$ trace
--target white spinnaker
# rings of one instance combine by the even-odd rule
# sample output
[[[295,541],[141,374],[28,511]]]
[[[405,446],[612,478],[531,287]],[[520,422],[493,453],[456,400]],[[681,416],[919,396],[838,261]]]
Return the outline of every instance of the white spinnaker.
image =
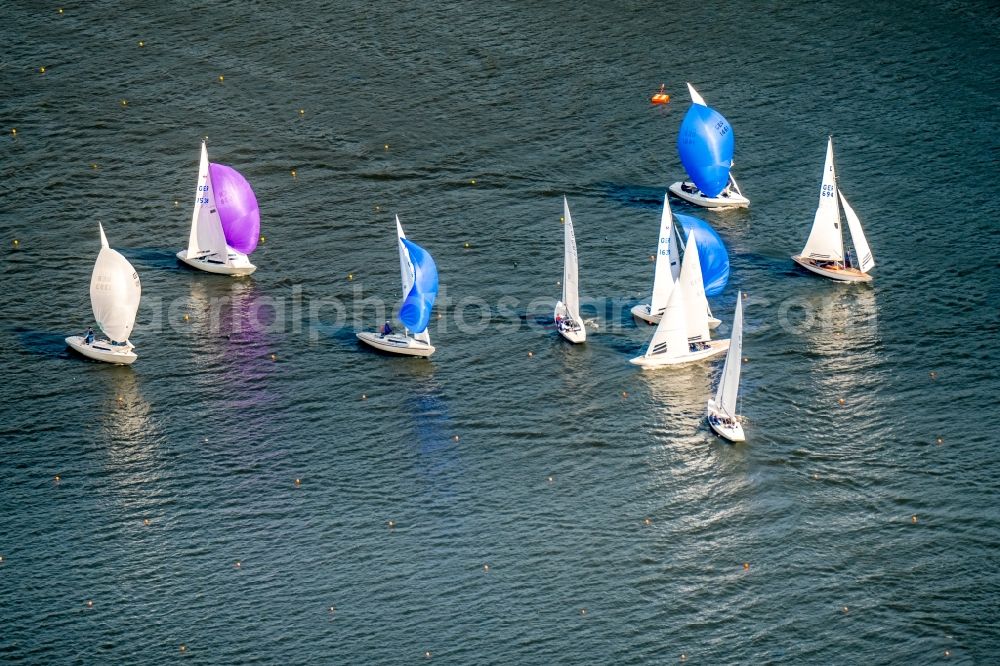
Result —
[[[689,353],[689,349],[684,292],[682,284],[677,284],[671,293],[665,309],[646,350],[644,356],[648,358],[662,355],[666,358],[679,358]]]
[[[829,138],[819,199],[811,232],[800,255],[805,258],[830,261],[843,261],[843,240],[839,212],[833,154],[832,138]]]
[[[127,341],[133,328],[141,294],[141,285],[135,269],[121,254],[109,247],[102,226],[100,227],[102,247],[96,261],[92,274],[90,293],[92,307],[95,318],[100,328],[112,341],[121,343]]]
[[[703,278],[701,268],[696,239],[693,232],[689,232],[685,246],[685,250],[678,284],[684,290],[683,299],[685,306],[685,317],[687,328],[687,335],[690,342],[708,342],[710,338],[708,323],[708,305],[704,290]]]
[[[849,204],[842,192],[838,189],[845,216],[847,220],[852,242],[855,248],[859,269],[862,273],[866,273],[876,264],[862,228],[860,220],[853,209]]]
[[[721,378],[716,392],[715,405],[731,418],[736,418],[737,398],[741,368],[742,356],[742,294],[738,292],[736,305],[729,346]]]
[[[228,248],[217,208],[211,179],[206,145],[204,141],[202,145],[190,236],[188,250],[188,259],[197,258],[203,254],[210,258],[214,255],[215,259],[225,264],[229,263]]]
[[[699,93],[695,89],[688,81],[687,85],[691,99],[693,104],[699,104],[703,106],[708,106],[704,100]]]
[[[571,319],[579,323],[581,322],[578,288],[578,261],[574,230],[568,202],[564,195],[564,261],[563,294],[562,300]]]
[[[665,194],[656,255],[655,259],[654,280],[650,308],[650,313],[654,315],[661,313],[665,307],[679,273],[679,250],[674,240],[672,213]]]

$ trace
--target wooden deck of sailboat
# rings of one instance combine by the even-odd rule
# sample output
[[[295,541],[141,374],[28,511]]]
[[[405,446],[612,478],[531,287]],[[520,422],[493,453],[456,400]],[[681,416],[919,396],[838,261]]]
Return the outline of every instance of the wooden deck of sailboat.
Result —
[[[857,269],[852,267],[838,268],[825,268],[817,265],[810,260],[802,257],[801,255],[792,255],[791,258],[795,263],[810,271],[833,280],[849,282],[871,282],[872,276]]]

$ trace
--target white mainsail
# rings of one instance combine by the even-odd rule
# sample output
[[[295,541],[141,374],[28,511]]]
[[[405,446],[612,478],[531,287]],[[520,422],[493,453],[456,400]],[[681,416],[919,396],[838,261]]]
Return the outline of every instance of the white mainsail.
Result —
[[[838,189],[851,237],[856,253],[858,264],[857,268],[863,273],[867,273],[875,264],[875,262],[862,228],[860,220],[853,209],[849,204],[842,192]]]
[[[708,305],[704,290],[704,285],[696,239],[693,232],[689,232],[685,246],[684,255],[678,284],[683,288],[684,293],[683,297],[688,341],[693,342],[708,342],[710,338],[708,324]]]
[[[99,225],[100,229],[102,247],[95,263],[91,280],[90,295],[93,312],[99,327],[113,342],[126,343],[133,328],[141,294],[141,285],[136,271],[124,256],[109,247],[102,225]]]
[[[189,258],[210,257],[214,256],[216,260],[224,264],[229,264],[228,249],[212,186],[206,145],[203,140],[201,151],[199,170],[187,257]]]
[[[842,232],[840,226],[840,221],[833,156],[832,136],[828,144],[818,205],[810,234],[800,256],[804,258],[831,261],[843,261],[844,256]]]
[[[663,355],[667,358],[676,358],[686,355],[689,351],[684,288],[682,283],[678,283],[672,290],[662,317],[659,322],[649,343],[644,356],[649,357]]]
[[[650,308],[650,314],[655,315],[661,313],[665,307],[680,272],[679,252],[674,242],[672,213],[668,203],[668,197],[665,193],[662,213],[654,272],[654,280]]]
[[[704,100],[698,92],[694,88],[688,81],[687,85],[689,92],[690,97],[693,104],[699,104],[703,106],[708,106]]]
[[[738,388],[741,369],[742,355],[742,294],[738,292],[737,297],[737,303],[732,328],[730,343],[722,373],[715,397],[715,406],[732,419],[736,418]]]
[[[570,211],[566,197],[564,195],[564,268],[562,301],[565,306],[569,318],[576,322],[581,324],[578,288],[578,261],[575,237]]]

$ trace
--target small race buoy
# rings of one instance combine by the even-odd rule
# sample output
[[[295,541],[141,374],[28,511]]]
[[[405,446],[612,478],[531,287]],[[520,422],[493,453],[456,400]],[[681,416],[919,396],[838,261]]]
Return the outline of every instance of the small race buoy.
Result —
[[[265,243],[266,241],[266,237],[263,235],[262,234],[259,238],[259,242],[261,243]]]
[[[140,40],[138,43],[139,48],[144,47],[144,41]]]
[[[484,572],[488,573],[490,570],[490,565],[487,563],[483,565],[483,568]]]
[[[944,656],[946,657],[950,657],[951,655],[950,651],[949,650],[945,650],[944,652]]]
[[[90,167],[91,165],[92,170],[98,170],[99,168],[97,163],[91,163]]]
[[[547,478],[547,482],[551,484],[552,483],[554,482],[554,476],[550,475]]]
[[[648,526],[652,525],[652,519],[648,517],[646,517],[643,522],[644,526]]]
[[[238,568],[237,569],[241,568],[241,563],[238,559],[234,564],[234,568]]]
[[[939,436],[936,439],[937,446],[943,444],[943,437]]]
[[[750,566],[748,562],[744,562],[743,565],[743,569],[745,570],[749,570]]]
[[[334,606],[330,606],[329,605],[328,610],[331,613],[335,613],[336,611],[336,607]]]
[[[1,554],[0,556],[0,563],[3,563],[4,562],[4,558]]]
[[[295,169],[292,169],[291,171],[291,175],[294,179],[295,178],[297,177],[297,173]]]
[[[177,207],[179,206],[179,201],[177,200],[174,201],[174,206]]]
[[[651,261],[655,261],[655,255],[649,255],[649,260]]]
[[[843,606],[842,608],[842,612],[844,613],[848,613],[849,610],[847,606]]]
[[[275,361],[277,360],[276,354],[272,353],[270,356],[270,360]]]
[[[185,322],[189,321],[190,318],[188,314],[186,312],[183,316],[183,319]]]
[[[58,11],[59,14],[63,14],[64,12],[63,8],[59,8]]]
[[[120,103],[122,107],[127,107],[128,103],[128,100],[123,98]]]
[[[585,608],[581,608],[580,610],[580,614],[581,616],[585,616],[587,613],[587,609]]]
[[[464,243],[464,248],[466,249],[470,248],[470,244],[467,242]]]
[[[145,526],[149,526],[151,523],[150,519],[147,518],[143,520],[144,527]]]
[[[89,608],[93,608],[94,604],[93,600],[88,600],[86,603],[87,607]]]
[[[560,216],[560,223],[563,223],[563,225],[565,221],[563,216]]]
[[[185,644],[180,644],[179,649],[180,652],[186,652],[186,648],[187,649]]]
[[[933,380],[937,378],[937,374],[936,371],[931,371],[929,374],[930,378]]]
[[[651,99],[651,103],[655,105],[661,105],[668,104],[670,100],[670,96],[665,91],[665,83],[660,86],[658,91],[652,95]]]
[[[624,399],[628,397],[628,393],[626,391],[622,391],[621,393],[621,397]]]
[[[458,442],[460,438],[459,435],[455,434],[451,439],[455,442]]]
[[[57,483],[61,481],[61,476],[59,475],[55,475],[54,480]]]
[[[819,477],[817,473],[813,473],[812,478],[814,480],[818,480]]]
[[[219,75],[218,79],[220,83],[221,82],[224,82],[224,75]]]
[[[749,362],[749,358],[747,357],[743,357],[743,361],[744,363]]]
[[[846,401],[845,400],[844,398],[840,398],[839,400],[838,398],[838,404],[842,406],[844,405]]]
[[[382,209],[380,205],[376,204],[374,207],[374,211],[377,212],[381,212]]]
[[[913,523],[917,523],[918,522],[918,518],[917,515],[913,515],[911,518],[911,522]]]
[[[430,659],[432,655],[431,651],[428,650],[424,652],[424,656],[426,659]]]
[[[347,279],[350,281],[354,280],[353,279],[353,274],[348,274]]]
[[[388,151],[389,149],[389,144],[385,143],[387,144],[384,144],[384,151]]]
[[[530,350],[527,354],[529,358],[533,357],[533,352],[531,351]]]
[[[475,179],[471,179],[470,182],[471,185],[475,185],[476,184],[476,180]]]
[[[361,398],[362,400],[366,400],[367,399],[367,395],[366,394],[362,394]]]
[[[12,242],[13,247],[17,248],[19,245],[19,240],[17,239],[13,239]]]
[[[46,68],[43,66],[39,68],[39,72],[42,74],[44,74],[46,72]]]
[[[687,657],[687,655],[683,653],[680,656],[680,660],[682,661],[686,661]]]
[[[304,116],[305,110],[300,108],[299,110],[299,114],[300,116]]]
[[[296,478],[294,481],[294,485],[297,487],[300,487],[301,485],[301,480],[300,478]]]
[[[389,520],[388,519],[387,524],[390,529],[394,529],[396,526],[396,524],[394,520]]]
[[[17,134],[17,130],[16,128],[12,128],[11,132],[13,136],[16,136]]]

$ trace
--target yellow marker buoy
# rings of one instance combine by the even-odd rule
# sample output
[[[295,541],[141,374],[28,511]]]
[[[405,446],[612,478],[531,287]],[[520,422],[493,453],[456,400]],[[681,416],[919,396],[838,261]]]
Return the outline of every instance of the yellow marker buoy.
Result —
[[[348,274],[347,279],[350,281],[354,280],[353,279],[353,274]]]
[[[12,128],[11,132],[13,136],[16,136],[17,134],[17,130],[16,128]]]
[[[394,520],[389,520],[387,523],[389,528],[391,529],[395,528],[396,524]]]
[[[744,357],[743,360],[744,363],[749,362],[749,358],[748,357]]]
[[[533,352],[531,351],[530,350],[527,354],[529,358],[532,357],[533,357]]]
[[[425,658],[430,659],[432,655],[432,653],[428,650],[429,651],[425,651],[424,654]]]
[[[680,660],[682,661],[686,661],[687,657],[686,654],[682,653],[680,656]]]
[[[587,609],[585,608],[581,608],[580,611],[581,616],[585,616],[587,613]]]
[[[43,65],[39,70],[40,73],[43,74],[45,73],[46,69]]]
[[[297,173],[295,169],[294,169],[292,170],[291,171],[291,175],[293,178],[297,177]]]
[[[144,41],[139,40],[138,45],[140,48],[143,47],[144,47]]]
[[[276,361],[276,354],[272,353],[270,356],[270,358],[272,361]]]
[[[259,238],[259,242],[262,243],[266,242],[266,237],[263,235],[262,234]]]
[[[366,394],[362,394],[361,398],[362,400],[366,400],[367,399],[367,395]]]
[[[92,170],[98,170],[99,166],[95,163],[91,163],[91,166]]]
[[[389,144],[384,144],[384,151],[388,151],[389,149]]]
[[[301,482],[300,478],[296,478],[294,481],[294,485],[297,487],[299,487],[301,486]]]
[[[837,400],[839,405],[844,405],[846,401],[845,400],[844,398],[841,398]]]
[[[375,212],[380,212],[381,210],[381,206],[379,205],[375,205],[374,208]]]
[[[59,14],[63,14],[64,12],[63,8],[59,8],[58,11]]]
[[[128,103],[128,100],[123,98],[121,101],[121,106],[123,107],[127,107]]]
[[[219,75],[218,79],[220,82],[224,82],[224,75]]]
[[[549,482],[550,484],[554,482],[554,476],[551,475],[547,477],[548,484]]]
[[[15,248],[19,246],[19,240],[17,239],[13,239],[12,242],[12,244]]]
[[[183,317],[183,319],[185,322],[189,321],[189,315],[185,313]]]
[[[177,200],[174,201],[174,206],[177,207],[179,206],[179,201]]]
[[[845,613],[847,613],[849,610],[847,606],[843,606],[842,608],[842,612]]]
[[[182,644],[180,644],[179,649],[179,651],[183,653],[184,652],[187,650],[186,645]]]
[[[94,604],[93,600],[88,600],[87,603],[87,607],[89,608],[93,608]]]
[[[471,245],[467,242],[464,243],[464,248],[468,249],[470,246]]]
[[[652,524],[652,520],[648,517],[643,520],[644,525],[649,526]]]
[[[912,523],[914,523],[918,522],[918,518],[917,515],[913,515],[911,518]]]
[[[470,182],[470,184],[474,185],[476,184],[476,180],[475,179],[471,179]]]
[[[0,562],[1,564],[4,560],[4,558],[1,554],[0,556]]]
[[[150,519],[147,518],[143,520],[144,527],[145,526],[149,526],[151,522]]]
[[[931,371],[929,374],[929,375],[932,380],[937,378],[937,374],[935,371]]]
[[[626,391],[622,391],[621,396],[623,399],[628,397],[628,393]]]
[[[303,116],[305,112],[304,109],[299,109],[299,115],[302,116]]]
[[[488,573],[490,570],[490,565],[487,563],[483,565],[483,570]]]
[[[650,261],[655,261],[655,255],[650,255],[649,258]]]
[[[943,443],[943,438],[939,436],[940,437],[937,437],[936,442],[939,446],[940,445]]]
[[[743,565],[743,569],[745,570],[749,570],[750,566],[748,562],[744,562]]]
[[[945,650],[944,652],[944,656],[946,657],[950,657],[951,654],[949,650]]]
[[[560,223],[564,223],[565,221],[563,216],[560,216]]]
[[[54,480],[56,482],[62,481],[61,480],[61,476],[59,475],[55,475]]]

